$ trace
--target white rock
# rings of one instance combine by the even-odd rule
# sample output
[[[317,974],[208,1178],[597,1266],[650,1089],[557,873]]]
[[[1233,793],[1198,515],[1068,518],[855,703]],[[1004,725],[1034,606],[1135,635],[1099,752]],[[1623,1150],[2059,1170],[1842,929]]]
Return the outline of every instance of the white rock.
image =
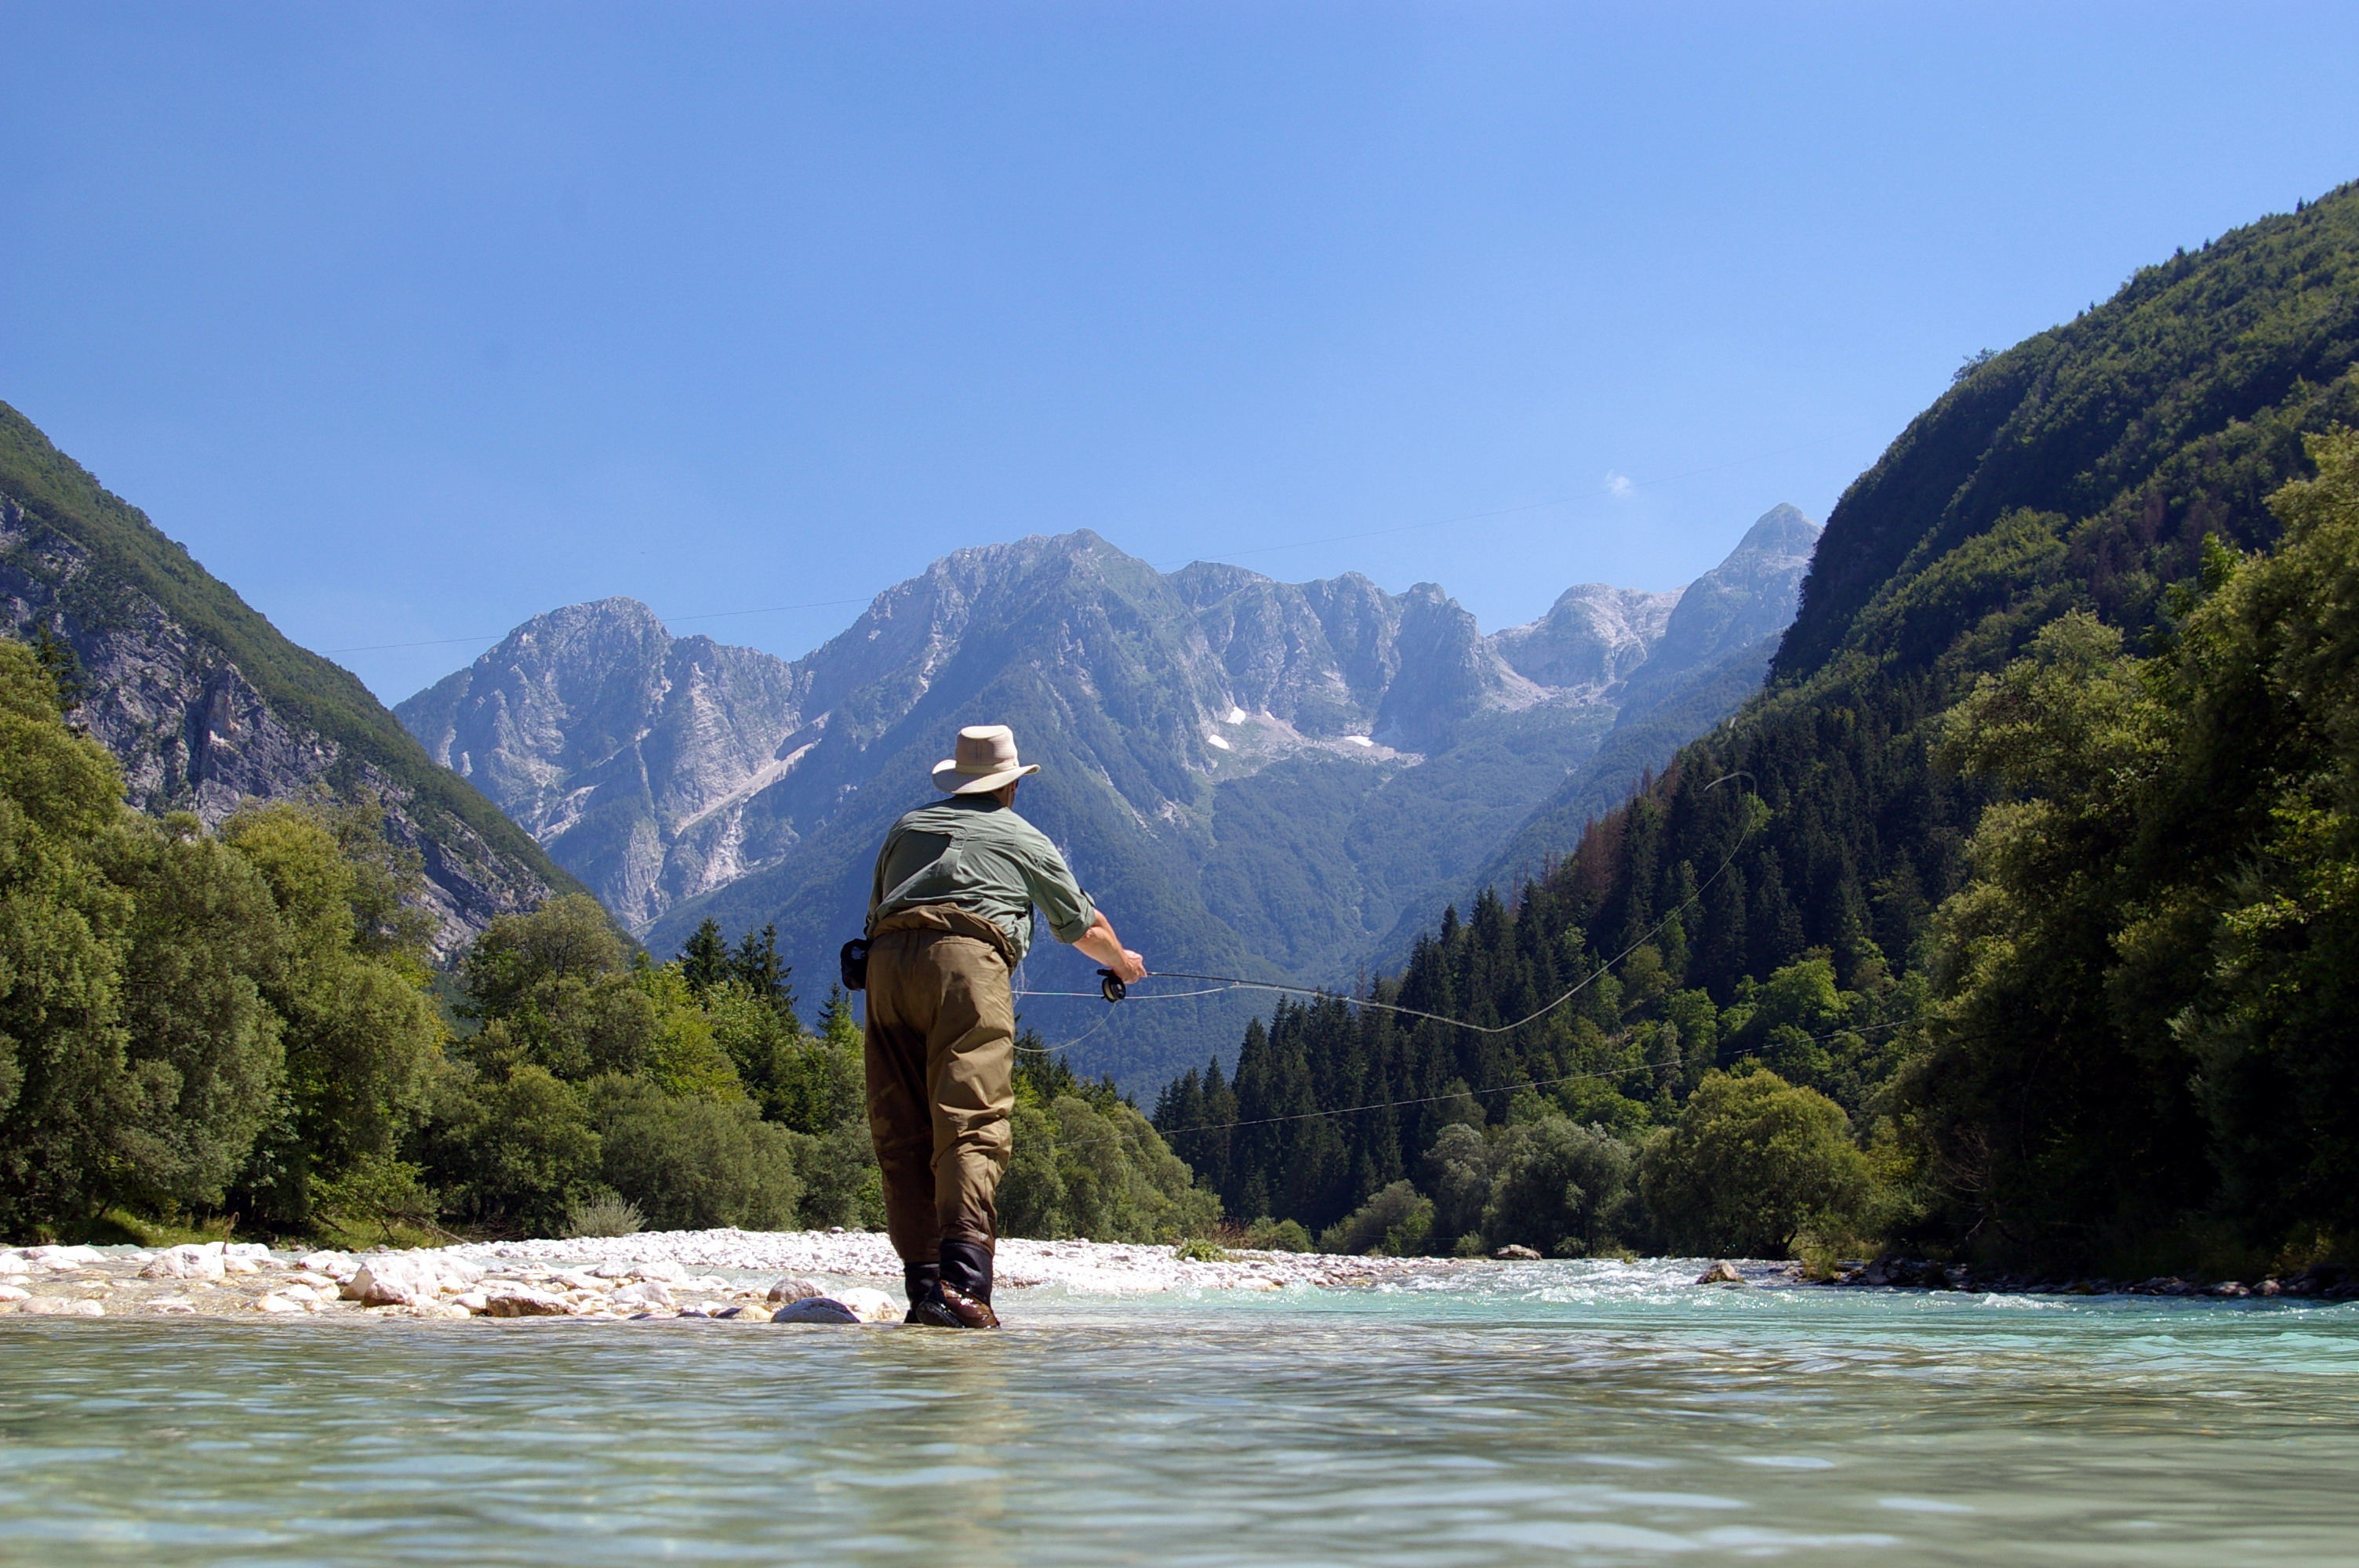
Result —
[[[261,1262],[248,1256],[225,1256],[223,1260],[225,1272],[241,1274],[258,1272],[262,1267]]]
[[[433,1302],[440,1292],[440,1277],[434,1260],[410,1254],[382,1254],[367,1257],[342,1291],[344,1297],[361,1302],[364,1306],[412,1305]]]
[[[160,1252],[141,1270],[141,1277],[212,1281],[222,1279],[225,1271],[223,1243],[177,1246]]]
[[[767,1289],[766,1299],[773,1303],[783,1303],[826,1295],[825,1287],[818,1281],[808,1278],[786,1277],[774,1281]]]
[[[338,1287],[338,1281],[331,1276],[306,1271],[293,1275],[289,1284],[299,1285],[320,1292],[333,1293]]]
[[[164,1297],[152,1300],[146,1304],[148,1311],[169,1314],[194,1314],[197,1310],[195,1304],[183,1298],[174,1297]]]
[[[37,1315],[60,1315],[98,1317],[105,1315],[103,1303],[91,1299],[72,1300],[35,1297],[20,1303],[18,1312]]]
[[[684,1281],[682,1289],[709,1292],[727,1292],[732,1288],[731,1282],[725,1279],[718,1276],[706,1276]]]
[[[45,1245],[22,1249],[23,1256],[34,1261],[68,1262],[78,1264],[96,1263],[103,1260],[103,1255],[92,1247],[78,1245]]]
[[[674,1283],[685,1281],[689,1276],[680,1263],[669,1260],[634,1261],[623,1268],[624,1276],[644,1281],[657,1281]]]
[[[481,1266],[463,1259],[444,1255],[436,1255],[432,1260],[432,1265],[441,1283],[440,1288],[445,1292],[467,1290],[481,1282],[486,1272]]]
[[[52,1275],[62,1275],[79,1273],[86,1266],[79,1260],[68,1258],[48,1258],[36,1260],[34,1267],[38,1272]]]
[[[483,1314],[496,1317],[514,1317],[563,1315],[569,1312],[570,1304],[561,1297],[528,1288],[520,1288],[487,1296]]]
[[[319,1292],[310,1286],[298,1281],[285,1283],[271,1293],[290,1302],[308,1304],[320,1299]]]
[[[645,1281],[617,1289],[612,1293],[612,1303],[615,1307],[651,1308],[672,1308],[675,1303],[670,1291],[659,1281]]]
[[[304,1310],[304,1303],[278,1293],[267,1293],[255,1300],[254,1310],[267,1314],[299,1313]]]
[[[9,1285],[0,1285],[0,1302],[20,1302],[30,1298],[30,1292],[19,1287]]]
[[[298,1269],[339,1279],[348,1277],[357,1270],[357,1262],[348,1254],[334,1251],[321,1250],[306,1254],[295,1260]]]
[[[0,1278],[19,1277],[29,1274],[33,1264],[19,1252],[11,1250],[6,1252],[0,1252]]]
[[[224,1244],[224,1257],[247,1259],[259,1262],[269,1261],[270,1249],[266,1243],[232,1243]]]
[[[488,1294],[479,1290],[462,1294],[452,1299],[450,1304],[464,1308],[472,1314],[483,1314],[488,1312]]]
[[[559,1271],[554,1277],[558,1282],[573,1291],[607,1291],[614,1288],[612,1281],[586,1271]]]
[[[853,1309],[864,1322],[875,1323],[897,1322],[904,1316],[904,1306],[893,1297],[881,1290],[865,1287],[857,1287],[837,1292],[834,1298]]]

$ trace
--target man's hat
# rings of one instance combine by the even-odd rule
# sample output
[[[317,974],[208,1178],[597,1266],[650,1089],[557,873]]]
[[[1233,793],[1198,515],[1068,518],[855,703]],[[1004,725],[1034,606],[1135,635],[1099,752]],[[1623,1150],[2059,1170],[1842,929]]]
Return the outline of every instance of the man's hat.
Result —
[[[991,793],[1021,777],[1039,771],[1038,766],[1021,763],[1012,730],[1004,725],[966,727],[958,733],[954,756],[938,762],[932,771],[932,782],[938,790],[956,795]]]

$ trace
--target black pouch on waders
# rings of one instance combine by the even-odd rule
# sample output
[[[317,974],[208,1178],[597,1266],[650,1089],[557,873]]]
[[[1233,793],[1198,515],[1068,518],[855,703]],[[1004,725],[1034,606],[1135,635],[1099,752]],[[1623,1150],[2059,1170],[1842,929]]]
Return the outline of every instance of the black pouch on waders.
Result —
[[[866,987],[870,942],[864,938],[855,938],[844,944],[839,952],[841,982],[847,990],[863,991]]]

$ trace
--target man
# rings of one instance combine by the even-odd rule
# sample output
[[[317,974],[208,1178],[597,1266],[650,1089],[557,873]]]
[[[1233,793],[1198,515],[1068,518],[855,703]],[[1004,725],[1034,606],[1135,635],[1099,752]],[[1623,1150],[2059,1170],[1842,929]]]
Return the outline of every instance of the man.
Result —
[[[1049,838],[1012,809],[1018,781],[1039,769],[1022,763],[1010,729],[985,725],[961,730],[953,755],[933,768],[933,784],[948,799],[905,813],[887,833],[875,863],[869,913],[864,1054],[869,1121],[882,1174],[889,1233],[904,1265],[912,1323],[951,1327],[997,1327],[990,1299],[996,1219],[994,1195],[1010,1160],[1015,1021],[1010,975],[1032,942],[1035,907],[1046,914],[1051,933],[1130,982],[1147,973],[1139,954],[1124,948],[1104,914],[1095,909]]]

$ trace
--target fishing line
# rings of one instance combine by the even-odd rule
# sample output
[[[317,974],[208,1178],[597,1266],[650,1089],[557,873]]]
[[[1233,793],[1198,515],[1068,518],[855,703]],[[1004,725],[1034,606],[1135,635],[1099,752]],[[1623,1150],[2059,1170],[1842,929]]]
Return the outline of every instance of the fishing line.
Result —
[[[1729,870],[1758,825],[1749,817],[1745,829],[1720,865],[1680,903],[1630,944],[1554,1000],[1513,1023],[1492,1026],[1365,998],[1343,997],[1332,991],[1233,977],[1180,971],[1162,971],[1158,978],[1221,982],[1221,989],[1247,989],[1345,1002],[1351,1005],[1425,1020],[1489,1036],[1509,1034],[1555,1011],[1658,935],[1690,908]],[[1124,999],[1127,989],[1107,970],[1107,983],[1101,993],[1109,1003]],[[1724,774],[1703,786],[1703,794],[1734,779],[1752,780],[1752,774],[1742,771]],[[1176,1000],[1178,996],[1161,995],[1139,1000]],[[1090,993],[1025,993],[1071,996]],[[1744,798],[1757,801],[1757,794],[1748,793]]]
[[[1558,1086],[1561,1084],[1680,1069],[1687,1064],[1684,1057],[1675,1056],[1667,1061],[1573,1074],[1432,1096],[1213,1124],[1200,1124],[1155,1131],[1167,1140],[1181,1134],[1229,1130],[1395,1108]],[[1906,1027],[1916,1020],[1849,1028],[1804,1038],[1810,1043],[1836,1038],[1844,1033],[1861,1033],[1875,1030]],[[1058,1144],[1060,1148],[1079,1147],[1108,1140],[1102,1138]],[[1722,1054],[1716,1048],[1705,1063],[1709,1066],[1721,1065]],[[1756,1058],[1761,1054],[1756,1049],[1727,1059],[1733,1061]]]

